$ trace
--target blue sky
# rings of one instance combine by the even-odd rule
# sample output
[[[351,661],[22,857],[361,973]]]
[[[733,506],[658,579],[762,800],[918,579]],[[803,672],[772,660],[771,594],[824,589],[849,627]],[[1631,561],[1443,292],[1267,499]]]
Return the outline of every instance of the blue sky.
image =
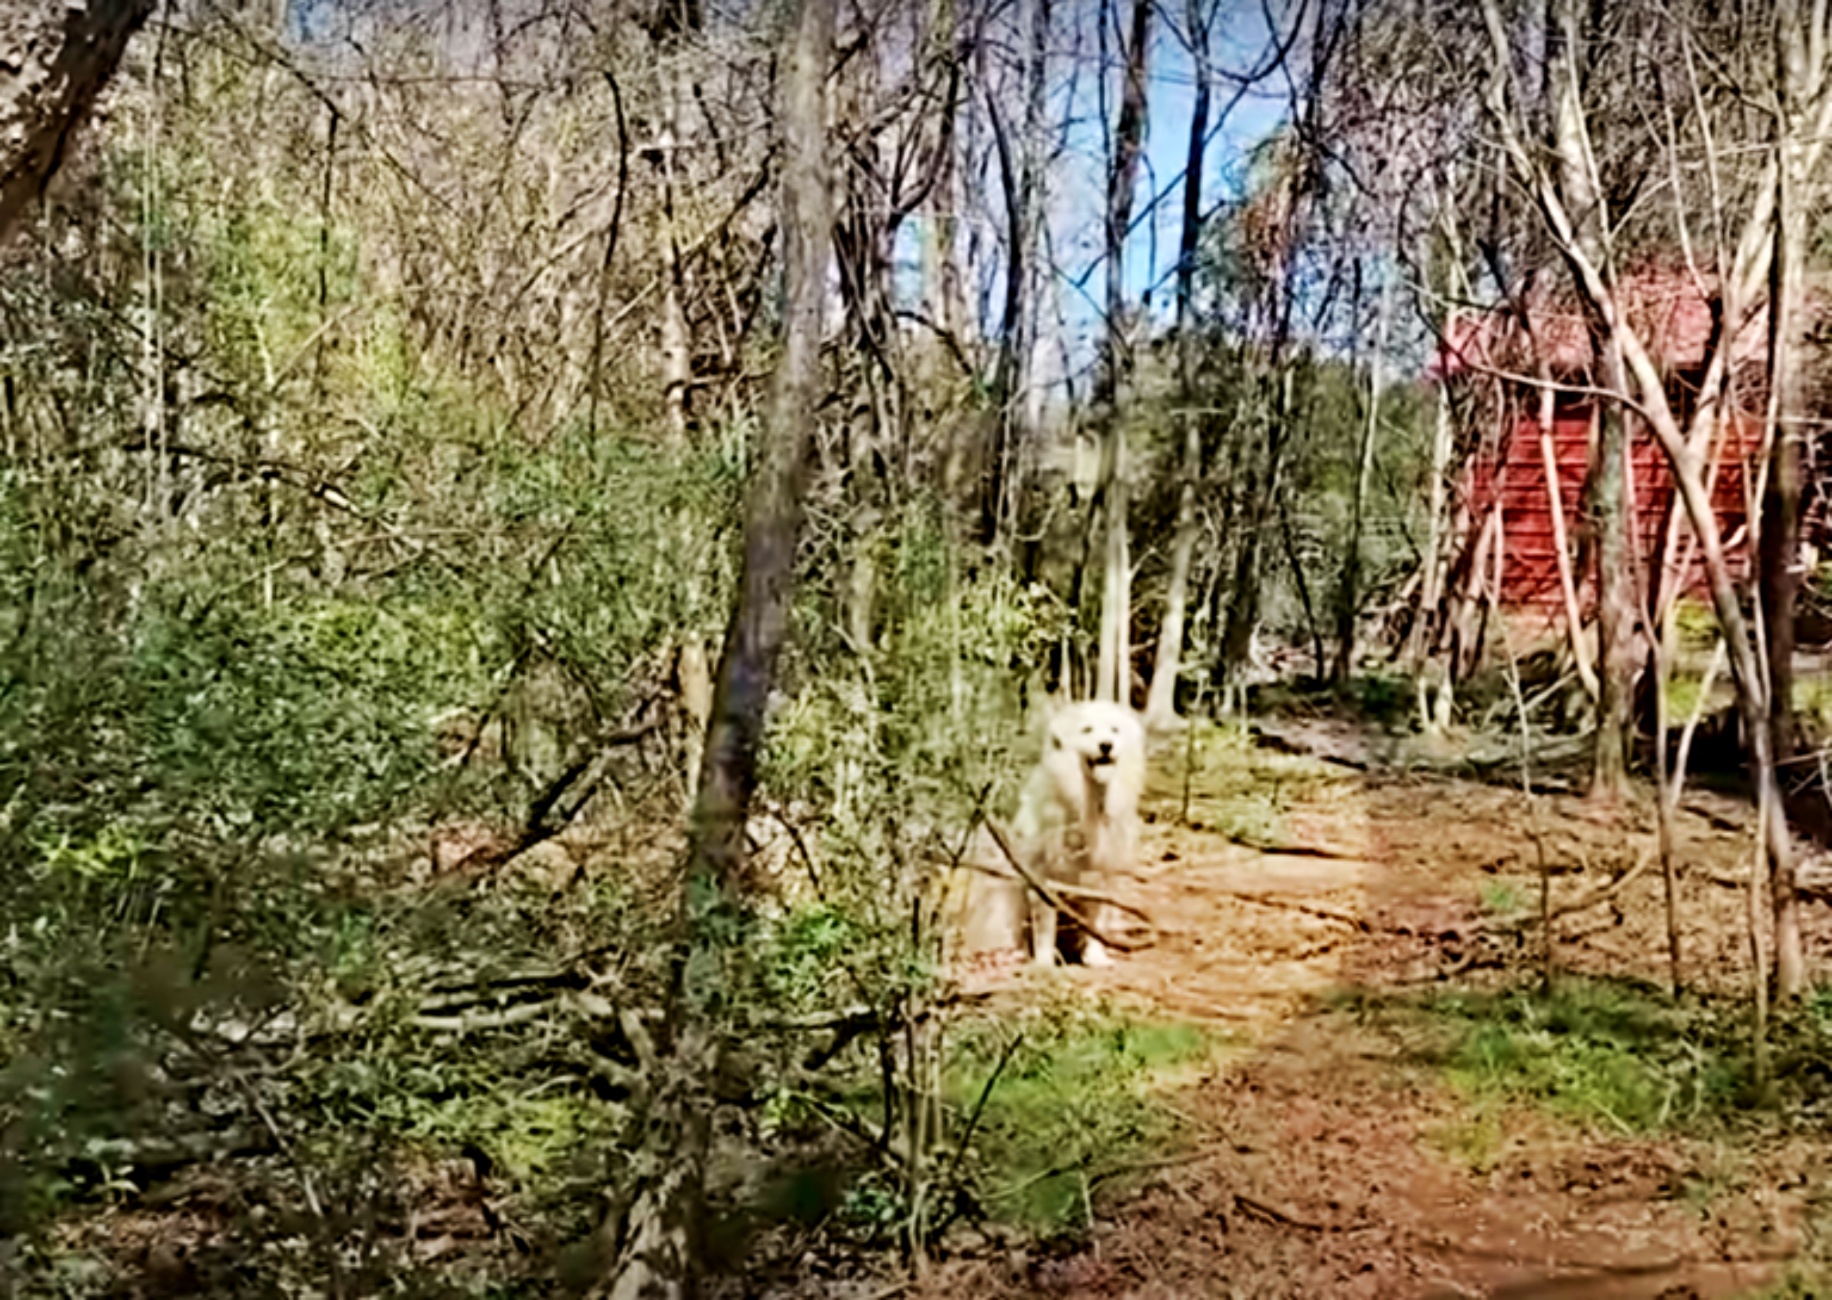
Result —
[[[1051,73],[1058,86],[1051,111],[1062,111],[1062,85],[1073,74],[1076,94],[1069,107],[1079,124],[1051,185],[1053,242],[1064,279],[1059,283],[1071,354],[1077,366],[1088,364],[1100,326],[1106,274],[1102,259],[1106,171],[1104,133],[1111,129],[1120,81],[1117,65],[1098,78],[1100,52],[1093,27],[1100,0],[1057,0],[1055,52]],[[1130,302],[1152,289],[1153,316],[1169,317],[1182,211],[1182,172],[1195,93],[1193,62],[1163,11],[1174,10],[1180,24],[1186,4],[1165,0],[1154,18],[1148,70],[1147,144],[1133,208],[1139,218],[1127,250],[1126,277]],[[1235,87],[1223,77],[1213,88],[1203,191],[1205,210],[1237,193],[1247,155],[1284,119],[1288,100],[1284,76],[1275,75],[1242,97],[1224,121],[1216,120],[1233,97]],[[1263,58],[1268,38],[1262,0],[1195,0],[1218,7],[1212,35],[1212,60],[1223,73],[1241,73]],[[309,41],[327,37],[341,0],[289,0],[289,27],[294,38]],[[907,292],[919,294],[919,231],[913,221],[901,232],[900,276]],[[1003,194],[987,194],[980,219],[1001,211]],[[1125,22],[1130,0],[1107,0],[1117,22]],[[1286,8],[1284,0],[1264,0],[1276,9]],[[999,290],[995,284],[991,301],[996,315]],[[1162,201],[1147,214],[1154,195]]]
[[[1129,300],[1137,302],[1152,289],[1152,316],[1166,320],[1173,306],[1173,285],[1183,207],[1182,182],[1195,89],[1193,60],[1161,15],[1155,22],[1148,69],[1146,149],[1134,202],[1135,217],[1144,214],[1154,197],[1162,196],[1158,206],[1137,223],[1128,244],[1125,272]],[[1106,273],[1102,257],[1106,162],[1100,116],[1111,126],[1119,81],[1118,69],[1108,71],[1105,110],[1101,115],[1093,76],[1082,76],[1074,109],[1085,122],[1060,175],[1053,178],[1052,230],[1065,281],[1062,286],[1071,353],[1079,367],[1090,363],[1100,325]],[[1289,101],[1288,85],[1280,73],[1244,95],[1224,120],[1217,120],[1234,95],[1234,84],[1220,79],[1212,90],[1209,129],[1213,136],[1205,157],[1202,199],[1206,211],[1222,199],[1238,196],[1251,150],[1283,122]],[[1242,73],[1263,57],[1267,39],[1263,10],[1256,0],[1223,0],[1212,38],[1212,62],[1224,72]],[[1083,59],[1090,75],[1098,56],[1090,49]]]
[[[1195,95],[1193,62],[1173,32],[1161,22],[1157,25],[1148,85],[1148,140],[1135,208],[1140,211],[1160,190],[1171,189],[1150,227],[1138,231],[1128,251],[1127,282],[1135,297],[1149,286],[1162,283],[1161,298],[1170,291],[1166,278],[1174,272],[1182,214],[1182,178]],[[1243,97],[1223,123],[1215,120],[1233,96],[1233,87],[1223,82],[1212,89],[1209,130],[1215,134],[1206,155],[1203,194],[1204,208],[1212,207],[1219,198],[1236,196],[1248,153],[1284,120],[1288,102],[1286,82],[1277,75]],[[1244,4],[1221,16],[1215,34],[1213,59],[1223,70],[1238,72],[1251,66],[1263,53],[1266,33],[1259,5]]]

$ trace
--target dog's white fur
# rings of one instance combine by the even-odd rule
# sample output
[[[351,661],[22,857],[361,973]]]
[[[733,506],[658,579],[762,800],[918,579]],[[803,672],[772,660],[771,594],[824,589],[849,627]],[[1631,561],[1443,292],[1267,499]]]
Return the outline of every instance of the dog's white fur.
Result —
[[[1088,700],[1061,706],[1049,720],[1041,759],[1026,786],[1016,826],[1031,868],[1048,881],[1096,886],[1136,864],[1139,829],[1138,807],[1146,777],[1146,731],[1138,714],[1123,704]],[[1031,924],[1032,960],[1053,965],[1057,955],[1057,913],[1039,899],[1032,899]],[[1082,959],[1087,966],[1111,964],[1106,946],[1090,934],[1084,936]],[[1089,916],[1096,927],[1111,934],[1112,908],[1094,907]]]

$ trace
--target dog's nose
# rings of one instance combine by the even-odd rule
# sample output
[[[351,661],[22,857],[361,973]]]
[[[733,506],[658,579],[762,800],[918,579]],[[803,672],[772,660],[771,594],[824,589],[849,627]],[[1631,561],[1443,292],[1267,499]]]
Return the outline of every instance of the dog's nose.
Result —
[[[1111,757],[1113,746],[1111,741],[1105,740],[1099,741],[1099,750],[1101,758],[1107,758]]]

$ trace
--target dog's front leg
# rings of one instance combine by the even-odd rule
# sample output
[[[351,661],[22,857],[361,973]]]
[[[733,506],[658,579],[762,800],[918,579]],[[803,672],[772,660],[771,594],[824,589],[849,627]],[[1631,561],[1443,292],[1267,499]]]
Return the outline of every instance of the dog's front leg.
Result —
[[[1059,918],[1056,909],[1032,891],[1027,891],[1030,897],[1029,924],[1032,962],[1042,966],[1055,966],[1057,959],[1058,927]]]

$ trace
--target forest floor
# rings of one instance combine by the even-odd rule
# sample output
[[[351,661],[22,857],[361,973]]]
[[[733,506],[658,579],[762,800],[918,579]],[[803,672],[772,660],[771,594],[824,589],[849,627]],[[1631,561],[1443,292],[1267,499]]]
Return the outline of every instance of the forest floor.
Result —
[[[1538,1089],[1485,1088],[1481,1047],[1447,1048],[1445,1006],[1537,987],[1544,958],[1538,931],[1503,921],[1537,909],[1542,854],[1556,905],[1583,897],[1654,851],[1652,806],[1600,807],[1574,795],[1524,795],[1520,788],[1341,762],[1342,729],[1314,749],[1337,753],[1337,762],[1234,745],[1198,755],[1186,778],[1185,753],[1166,755],[1148,798],[1145,864],[1119,891],[1155,917],[1161,941],[1106,968],[1006,973],[999,995],[1017,1000],[1070,989],[1141,1014],[1216,1026],[1226,1044],[1194,1078],[1168,1080],[1162,1097],[1195,1137],[1090,1195],[1088,1221],[1054,1245],[981,1246],[942,1260],[911,1297],[1063,1296],[1556,1297],[1572,1300],[1822,1294],[1798,1262],[1823,1231],[1832,1139],[1823,1126],[1750,1113],[1736,1100],[1700,1110],[1700,1072],[1673,1074],[1665,1099],[1625,1118],[1609,1112],[1607,1077],[1584,1106],[1585,1071],[1622,1075],[1634,1063],[1535,1037],[1531,997],[1516,993],[1515,1021],[1489,1024],[1488,1048]],[[1717,1010],[1725,1035],[1750,979],[1743,890],[1752,851],[1745,808],[1726,796],[1690,794],[1677,824],[1678,904],[1686,985]],[[1663,882],[1656,865],[1605,902],[1557,919],[1553,961],[1561,988],[1623,988],[1661,1004],[1667,977]],[[1807,903],[1808,968],[1824,972],[1832,955],[1832,907]],[[1691,1052],[1684,1029],[1647,1053]],[[1548,1051],[1537,1074],[1529,1058],[1537,1043]]]
[[[973,1043],[1044,1042],[1025,1077],[966,1076],[965,1101],[993,1099],[975,1141],[980,1212],[952,1225],[922,1278],[911,1282],[889,1250],[821,1246],[817,1226],[783,1221],[781,1259],[736,1273],[716,1294],[856,1300],[962,1300],[1226,1297],[1552,1297],[1561,1300],[1700,1300],[1736,1296],[1832,1296],[1832,994],[1773,1030],[1780,1105],[1747,1106],[1749,960],[1744,915],[1752,842],[1744,803],[1703,789],[1687,796],[1675,830],[1685,997],[1668,997],[1663,876],[1648,866],[1607,899],[1556,918],[1555,995],[1543,997],[1544,946],[1534,925],[1544,864],[1556,907],[1583,901],[1652,856],[1655,826],[1645,793],[1616,807],[1443,773],[1465,746],[1432,747],[1320,718],[1269,724],[1268,744],[1205,726],[1156,757],[1141,866],[1114,887],[1154,918],[1159,940],[1103,969],[996,967],[980,972],[948,1039],[972,1064]],[[144,1275],[115,1294],[210,1294],[197,1269],[154,1264],[185,1249],[235,1258],[251,1249],[208,1177],[183,1195],[78,1218],[67,1241]],[[467,1251],[506,1279],[549,1272],[482,1198],[482,1174],[460,1159],[429,1169],[396,1197],[415,1206],[401,1234],[428,1267]],[[1805,905],[1808,969],[1832,971],[1832,911],[1821,894]],[[1068,1193],[1025,1222],[1008,1213],[1028,1189]],[[1010,1159],[1010,1144],[1029,1140],[1028,1166]]]

